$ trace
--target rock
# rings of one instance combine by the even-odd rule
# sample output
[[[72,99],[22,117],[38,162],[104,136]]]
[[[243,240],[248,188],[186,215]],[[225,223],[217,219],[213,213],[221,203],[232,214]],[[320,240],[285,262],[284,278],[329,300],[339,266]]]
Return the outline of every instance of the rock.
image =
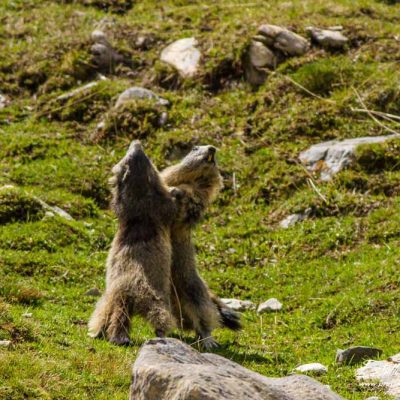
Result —
[[[373,397],[369,397],[364,400],[380,400],[380,398],[376,396],[371,396]]]
[[[98,297],[101,296],[101,292],[100,291],[98,288],[95,287],[90,289],[83,295],[88,296]]]
[[[256,307],[254,303],[248,300],[230,299],[226,298],[222,298],[221,301],[233,310],[241,312],[243,311],[255,309],[255,307]]]
[[[271,298],[269,299],[258,306],[257,313],[260,314],[261,314],[272,311],[278,311],[282,309],[282,304],[275,298]]]
[[[336,141],[336,140],[325,142],[312,146],[308,149],[300,153],[299,158],[302,163],[306,166],[309,171],[313,172],[317,171],[321,173],[320,178],[324,181],[331,180],[332,176],[340,171],[344,168],[349,166],[353,163],[355,150],[359,145],[366,144],[381,143],[394,138],[398,138],[400,135],[392,134],[392,135],[369,137],[365,137]]]
[[[307,208],[303,213],[298,213],[289,215],[289,216],[282,220],[279,224],[282,228],[286,229],[296,224],[297,223],[309,218],[312,212],[311,208]]]
[[[357,347],[352,347],[345,350],[337,350],[336,358],[336,362],[342,364],[346,364],[350,365],[358,363],[370,358],[375,358],[382,354],[382,350],[376,348],[365,346],[355,346]]]
[[[32,315],[34,314],[30,313],[26,313],[22,314],[22,317],[25,318],[32,318]]]
[[[0,340],[0,347],[10,347],[12,343],[10,340]]]
[[[299,366],[294,369],[294,371],[302,373],[312,373],[316,375],[319,375],[326,374],[328,370],[327,367],[319,363],[307,363],[309,364],[304,364]]]
[[[118,98],[115,107],[117,108],[128,101],[134,99],[147,99],[154,100],[157,104],[165,106],[169,104],[168,100],[162,98],[150,90],[143,88],[135,86],[125,90]]]
[[[57,215],[68,220],[74,220],[74,218],[69,214],[68,213],[57,206],[51,206],[39,198],[34,196],[35,200],[37,200],[46,212],[45,215],[49,217],[53,217],[53,216]]]
[[[200,353],[188,345],[176,339],[167,339],[155,339],[147,341],[141,348],[133,366],[133,377],[130,389],[130,400],[154,400],[169,399],[192,400],[236,400],[241,399],[264,400],[277,400],[281,399],[290,400],[338,400],[342,398],[324,385],[305,375],[296,375],[280,378],[269,378],[249,370],[221,356],[214,354]]]
[[[300,56],[306,53],[309,49],[309,44],[307,40],[301,36],[284,28],[275,25],[263,24],[258,29],[258,34],[264,37],[264,42],[272,49],[276,49],[282,51],[285,55],[290,56]]]
[[[258,41],[252,41],[250,45],[249,52],[249,60],[255,68],[261,68],[266,67],[271,68],[275,68],[277,63],[277,59],[274,53],[266,46],[262,43]]]
[[[177,69],[181,76],[185,78],[188,77],[192,77],[197,74],[199,62],[201,57],[200,51],[195,47],[197,43],[197,39],[193,38],[186,38],[178,40],[174,42],[162,50],[161,55],[161,60]]]
[[[309,33],[312,40],[320,45],[325,48],[340,49],[344,47],[348,42],[348,38],[338,31],[332,30],[326,30],[313,27],[308,27],[307,32]]]
[[[0,93],[0,109],[5,108],[9,103],[9,102],[7,98],[7,97]]]
[[[71,98],[80,96],[87,91],[98,85],[99,81],[94,81],[87,84],[70,91],[61,95],[56,98],[59,102],[60,100],[64,101],[68,100]]]
[[[91,38],[94,43],[91,48],[92,57],[92,61],[98,69],[108,71],[112,70],[116,65],[123,62],[123,56],[118,53],[112,46],[106,36],[104,32],[100,30],[96,30],[91,33]]]
[[[368,361],[366,365],[356,370],[356,376],[357,380],[362,381],[370,381],[379,382],[379,384],[385,387],[388,394],[392,396],[399,397],[400,395],[400,353],[388,359],[389,360],[377,361],[372,360]]]

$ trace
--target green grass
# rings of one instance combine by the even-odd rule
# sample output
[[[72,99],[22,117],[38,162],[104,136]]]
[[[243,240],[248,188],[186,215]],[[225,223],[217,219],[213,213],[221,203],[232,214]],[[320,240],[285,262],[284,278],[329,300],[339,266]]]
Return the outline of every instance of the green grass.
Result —
[[[215,332],[221,347],[217,352],[253,370],[271,376],[284,376],[300,363],[321,362],[329,367],[328,375],[317,378],[346,398],[360,400],[373,395],[390,398],[378,389],[361,386],[354,378],[356,367],[335,365],[336,349],[360,344],[383,348],[382,359],[399,351],[400,295],[400,196],[399,141],[359,148],[354,166],[338,175],[330,182],[315,182],[326,201],[308,184],[309,176],[296,160],[300,151],[322,141],[388,133],[364,113],[350,111],[361,107],[354,90],[371,110],[399,113],[399,26],[397,16],[400,6],[372,0],[266,2],[212,1],[137,1],[130,9],[129,0],[104,11],[96,1],[64,1],[0,0],[0,92],[11,98],[11,104],[0,112],[0,186],[13,184],[14,188],[0,189],[0,337],[13,341],[10,349],[0,348],[0,399],[125,399],[129,389],[131,365],[141,344],[154,335],[147,322],[135,317],[131,334],[135,346],[122,349],[87,337],[86,324],[97,299],[84,294],[92,287],[104,288],[105,259],[117,225],[108,208],[110,170],[134,137],[141,136],[146,150],[160,169],[173,162],[192,144],[215,144],[226,186],[195,233],[199,271],[219,296],[247,299],[257,303],[276,296],[284,305],[282,312],[260,316],[251,310],[243,314],[244,330],[237,334],[222,329]],[[315,47],[306,55],[286,60],[259,88],[252,88],[243,81],[243,53],[258,25],[265,22],[288,26],[304,36],[306,26],[342,25],[351,42],[343,53],[324,51]],[[79,98],[61,102],[56,98],[97,78],[90,57],[90,33],[102,21],[112,44],[133,66],[119,65],[104,81]],[[199,76],[185,82],[158,60],[161,49],[174,40],[194,35],[203,54]],[[161,127],[157,122],[161,109],[152,109],[148,103],[128,105],[119,113],[110,110],[120,92],[130,86],[146,86],[170,101],[167,123]],[[291,213],[312,209],[311,218],[284,231],[278,222]],[[74,222],[46,215],[37,199],[65,210],[75,218]],[[108,129],[104,136],[96,136],[96,125],[105,119]],[[194,334],[175,332],[176,336],[193,344]],[[142,34],[149,40],[145,49],[136,44]],[[395,122],[381,121],[393,129],[400,129]],[[312,96],[293,81],[319,96]]]

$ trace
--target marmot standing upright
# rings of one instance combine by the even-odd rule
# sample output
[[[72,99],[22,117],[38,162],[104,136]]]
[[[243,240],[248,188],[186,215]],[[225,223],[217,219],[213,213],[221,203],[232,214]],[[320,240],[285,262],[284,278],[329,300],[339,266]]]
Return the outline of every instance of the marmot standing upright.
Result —
[[[230,329],[237,330],[241,328],[239,315],[224,304],[217,296],[210,292],[206,284],[199,275],[196,267],[195,250],[191,237],[191,231],[194,225],[199,222],[206,208],[214,199],[222,187],[222,178],[217,167],[215,158],[216,148],[212,146],[197,146],[179,163],[167,168],[161,172],[162,180],[169,186],[174,187],[181,193],[177,199],[177,207],[178,213],[176,219],[171,228],[172,256],[172,281],[179,301],[174,301],[174,291],[172,291],[172,299],[175,304],[174,311],[175,317],[180,320],[185,329],[194,329],[201,339],[204,348],[211,348],[218,345],[211,335],[212,330],[222,324]]]
[[[170,227],[176,215],[175,202],[170,192],[161,179],[158,172],[146,155],[138,141],[134,141],[123,159],[112,170],[113,176],[110,181],[112,188],[112,208],[117,216],[119,225],[107,259],[106,289],[104,294],[97,304],[89,323],[89,335],[93,337],[106,336],[109,341],[119,345],[129,344],[130,323],[132,314],[141,314],[155,327],[156,335],[161,337],[175,325],[170,306],[170,278],[172,256],[170,234]]]

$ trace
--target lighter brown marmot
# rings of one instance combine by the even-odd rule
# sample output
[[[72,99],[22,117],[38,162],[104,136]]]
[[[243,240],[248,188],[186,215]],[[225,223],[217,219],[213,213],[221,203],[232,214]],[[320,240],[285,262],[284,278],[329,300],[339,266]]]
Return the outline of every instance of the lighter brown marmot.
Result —
[[[93,337],[105,336],[109,341],[118,345],[129,344],[130,321],[133,314],[140,314],[154,326],[157,336],[161,337],[176,325],[170,306],[170,277],[172,256],[170,234],[170,227],[176,215],[175,202],[170,190],[165,185],[158,172],[144,152],[139,142],[134,140],[124,157],[112,170],[113,176],[110,180],[112,188],[112,208],[117,217],[119,225],[107,259],[106,289],[104,294],[97,304],[89,323],[89,335]]]
[[[224,304],[216,295],[212,293],[199,275],[196,267],[195,250],[192,240],[191,231],[194,225],[200,221],[206,208],[214,199],[222,187],[222,180],[215,158],[216,148],[212,146],[197,146],[179,163],[167,168],[161,172],[161,176],[166,185],[173,187],[181,193],[177,198],[177,217],[171,228],[172,256],[172,279],[173,285],[172,296],[174,315],[184,329],[194,329],[199,336],[202,344],[206,348],[212,348],[218,346],[211,334],[214,329],[221,325],[237,331],[241,328],[239,315]]]

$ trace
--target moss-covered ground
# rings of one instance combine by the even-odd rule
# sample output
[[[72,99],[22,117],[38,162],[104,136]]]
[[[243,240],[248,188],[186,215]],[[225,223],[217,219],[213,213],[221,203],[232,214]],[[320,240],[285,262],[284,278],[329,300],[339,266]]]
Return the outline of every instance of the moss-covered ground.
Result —
[[[222,297],[234,297],[259,302],[275,296],[284,304],[282,312],[260,316],[252,311],[243,313],[244,330],[237,334],[222,330],[215,331],[221,346],[217,353],[268,376],[284,376],[300,363],[321,362],[329,367],[328,375],[317,378],[348,399],[362,399],[374,395],[389,399],[380,389],[361,386],[355,379],[355,367],[335,365],[335,349],[365,344],[382,348],[384,358],[400,351],[400,140],[358,149],[354,165],[325,183],[310,175],[298,162],[299,152],[320,141],[384,134],[400,128],[398,120],[386,116],[400,114],[400,3],[369,0],[217,1],[68,1],[0,0],[0,92],[10,101],[0,114],[0,340],[12,340],[10,348],[0,347],[0,399],[127,399],[131,366],[140,345],[154,334],[145,321],[135,317],[131,336],[136,346],[122,348],[88,338],[86,324],[97,298],[84,295],[92,287],[104,288],[105,258],[117,224],[108,208],[109,194],[107,181],[110,170],[134,137],[142,137],[145,148],[160,169],[172,163],[193,144],[215,144],[226,187],[195,232],[199,269],[211,288]],[[342,25],[350,43],[342,52],[330,52],[314,47],[304,56],[286,60],[256,89],[243,81],[243,53],[261,22],[286,26],[305,36],[305,27]],[[161,49],[178,38],[196,36],[203,55],[199,75],[186,81],[158,60]],[[170,101],[167,123],[156,124],[159,111],[144,105],[125,107],[120,114],[112,110],[119,92],[132,85],[147,87]],[[90,54],[90,33],[98,26],[106,32],[114,48],[128,60],[110,71],[97,71]],[[312,217],[288,229],[279,228],[279,221],[289,215],[310,208]],[[100,72],[108,78],[77,97],[60,101],[59,96],[97,79]],[[74,221],[46,214],[37,199],[66,210]],[[112,130],[99,138],[96,126],[103,120]],[[189,343],[195,342],[193,334],[174,333]],[[366,107],[377,112],[378,123],[362,110]],[[128,123],[117,119],[126,114],[133,119]]]

